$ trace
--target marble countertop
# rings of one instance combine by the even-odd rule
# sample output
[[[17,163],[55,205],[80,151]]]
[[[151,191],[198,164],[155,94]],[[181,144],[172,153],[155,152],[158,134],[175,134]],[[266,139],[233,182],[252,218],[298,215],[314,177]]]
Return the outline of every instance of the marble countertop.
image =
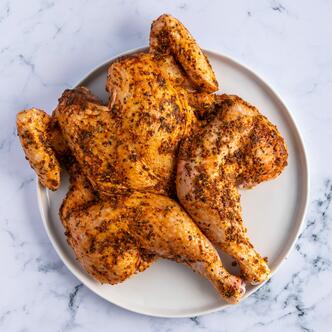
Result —
[[[47,0],[13,1],[0,0],[0,7],[0,165],[0,207],[0,256],[1,260],[0,287],[0,331],[7,331],[170,331],[332,331],[332,209],[330,205],[332,197],[332,121],[331,102],[332,80],[332,2],[324,0],[310,1],[219,1],[162,1],[144,0],[57,1]],[[310,203],[303,230],[291,255],[272,279],[256,293],[238,305],[210,315],[185,319],[157,319],[129,312],[102,300],[81,284],[65,267],[53,249],[42,226],[37,205],[34,174],[25,161],[15,132],[15,116],[18,111],[34,105],[51,111],[62,91],[72,86],[95,66],[120,52],[146,44],[151,20],[168,11],[184,22],[203,48],[215,50],[234,57],[262,75],[284,98],[302,132],[309,156],[311,179]]]

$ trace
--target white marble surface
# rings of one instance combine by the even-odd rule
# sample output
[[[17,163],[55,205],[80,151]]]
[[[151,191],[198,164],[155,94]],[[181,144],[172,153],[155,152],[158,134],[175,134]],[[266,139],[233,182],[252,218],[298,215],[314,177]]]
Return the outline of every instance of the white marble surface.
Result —
[[[163,1],[106,1],[0,0],[0,7],[0,184],[1,199],[0,204],[0,331],[220,331],[332,331],[332,211],[330,205],[332,196],[332,114],[331,110],[332,68],[332,1],[325,0],[309,1]],[[241,304],[218,313],[192,319],[164,319],[152,318],[128,312],[100,299],[79,283],[63,265],[51,246],[42,225],[37,206],[34,175],[24,159],[15,131],[15,113],[32,105],[51,110],[63,89],[71,87],[95,66],[122,51],[146,44],[151,21],[165,11],[171,13],[186,24],[202,47],[215,50],[234,57],[259,73],[283,96],[303,133],[311,168],[311,191],[310,204],[303,231],[292,254],[269,283]]]

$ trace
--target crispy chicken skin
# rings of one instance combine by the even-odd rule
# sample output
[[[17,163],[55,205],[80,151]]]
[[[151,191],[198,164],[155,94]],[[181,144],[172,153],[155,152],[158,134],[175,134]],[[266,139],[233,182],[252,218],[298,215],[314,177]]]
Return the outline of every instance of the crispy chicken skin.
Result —
[[[118,134],[123,144],[123,152],[127,157],[123,165],[125,172],[129,179],[128,186],[136,190],[167,194],[174,190],[176,158],[179,144],[182,138],[189,134],[192,122],[195,121],[194,115],[187,103],[178,93],[171,81],[159,68],[158,61],[152,54],[140,54],[120,60],[109,67],[107,86],[113,97],[112,111],[118,124]],[[178,75],[172,71],[170,75]]]
[[[218,89],[218,84],[208,60],[185,27],[174,17],[164,14],[154,21],[151,27],[149,51],[121,58],[110,65],[106,84],[110,97],[107,107],[86,88],[82,87],[64,91],[51,117],[39,109],[26,110],[17,115],[17,130],[26,156],[42,184],[53,191],[60,186],[60,160],[70,175],[70,189],[60,209],[60,217],[65,229],[68,243],[73,249],[78,260],[89,274],[102,283],[116,284],[147,268],[159,257],[170,259],[185,264],[209,280],[224,299],[232,304],[238,302],[245,291],[242,279],[227,272],[211,242],[233,257],[239,264],[243,278],[254,284],[268,279],[270,271],[265,261],[255,250],[249,240],[243,224],[238,187],[249,188],[279,175],[287,163],[287,150],[283,139],[276,128],[255,108],[236,96],[211,94]],[[174,200],[176,192],[182,207]]]
[[[180,21],[168,14],[164,14],[152,23],[150,35],[150,52],[158,54],[172,54],[176,59],[180,63],[191,80],[198,89],[208,92],[214,92],[218,90],[218,84],[213,71],[206,57],[194,39],[189,32]]]
[[[227,302],[234,303],[238,302],[245,291],[245,286],[241,279],[230,274],[225,270],[215,249],[191,219],[176,202],[167,197],[153,194],[136,192],[126,195],[113,195],[102,199],[82,173],[77,163],[73,162],[68,166],[71,182],[71,187],[60,209],[60,218],[65,228],[68,243],[73,249],[77,258],[88,273],[100,282],[114,284],[122,282],[137,272],[142,272],[152,264],[157,257],[167,258],[185,264],[209,280],[220,294]]]
[[[107,89],[111,95],[109,107],[114,115],[117,126],[117,135],[122,143],[118,159],[123,160],[119,169],[123,170],[127,177],[126,182],[120,182],[135,190],[171,195],[174,191],[176,161],[179,144],[181,140],[189,135],[196,121],[194,113],[187,101],[187,93],[198,87],[204,91],[216,91],[217,85],[214,74],[210,65],[197,44],[188,32],[179,21],[169,15],[163,15],[152,24],[150,39],[150,49],[148,53],[142,53],[120,59],[112,64],[108,70]]]
[[[54,113],[66,141],[76,159],[95,188],[105,195],[133,190],[147,191],[165,194],[175,190],[175,171],[177,147],[187,128],[188,119],[182,108],[181,102],[176,99],[172,93],[172,88],[168,86],[163,90],[158,88],[151,92],[151,97],[145,104],[143,99],[141,106],[134,102],[125,114],[124,109],[117,109],[115,104],[111,110],[93,99],[89,90],[82,87],[64,92]],[[156,108],[145,109],[153,100],[153,94],[164,94],[163,103]],[[142,86],[135,85],[142,93],[143,85],[150,86],[147,82],[143,81]],[[151,66],[155,66],[152,61]]]
[[[58,160],[62,161],[72,154],[71,153],[67,143],[63,136],[58,122],[54,116],[52,116],[49,124],[47,134],[48,132],[48,138],[50,145],[55,153]]]
[[[43,185],[51,190],[55,190],[59,188],[60,184],[60,165],[53,150],[50,145],[48,134],[48,130],[50,122],[50,116],[41,110],[33,108],[18,113],[16,119],[17,130],[25,155],[31,166],[35,171],[39,180]]]
[[[179,157],[177,173],[177,192],[179,200],[185,209],[197,223],[205,235],[217,246],[236,259],[241,268],[243,277],[253,284],[262,282],[268,278],[270,271],[265,261],[255,250],[249,240],[243,223],[240,202],[240,196],[236,186],[251,187],[259,183],[273,178],[280,174],[287,163],[287,150],[283,139],[276,128],[255,108],[238,97],[222,95],[217,98],[216,114],[209,114],[210,121],[182,144]]]
[[[128,190],[129,186],[127,186],[128,177],[122,164],[125,159],[130,156],[123,154],[123,145],[118,136],[114,114],[96,98],[95,98],[87,88],[80,87],[72,90],[65,90],[59,101],[58,105],[54,112],[54,115],[61,129],[62,134],[72,153],[82,170],[93,186],[95,190],[99,191],[104,194],[124,191]]]
[[[155,259],[154,255],[141,252],[136,248],[129,244],[121,243],[121,238],[119,234],[116,234],[116,242],[113,246],[120,251],[113,250],[113,254],[118,253],[118,255],[111,261],[99,255],[95,255],[95,261],[93,257],[90,260],[81,256],[80,261],[89,262],[91,268],[87,271],[89,272],[94,265],[98,267],[96,272],[91,275],[101,282],[107,282],[114,284],[121,282],[137,272],[142,272],[152,264]],[[85,256],[85,248],[80,241],[75,242],[71,234],[72,227],[71,223],[74,223],[75,214],[79,214],[83,216],[87,208],[94,204],[103,204],[98,192],[95,191],[88,180],[83,174],[78,164],[74,161],[70,161],[66,163],[67,169],[70,175],[70,188],[61,206],[59,214],[61,220],[65,228],[68,243],[72,246],[75,252]]]
[[[217,88],[214,74],[206,58],[192,37],[182,24],[170,15],[163,15],[153,23],[151,30],[151,45],[149,54],[139,54],[119,60],[110,66],[107,84],[107,89],[111,92],[110,113],[88,89],[82,87],[64,92],[51,119],[45,114],[48,124],[44,135],[43,146],[50,145],[53,149],[46,148],[41,152],[46,153],[45,157],[39,154],[41,160],[46,159],[45,166],[39,165],[38,172],[44,174],[40,181],[54,191],[57,187],[48,168],[47,160],[57,163],[54,153],[60,160],[71,151],[94,187],[105,195],[133,190],[146,191],[169,195],[175,195],[175,175],[177,152],[181,140],[189,135],[196,122],[195,112],[199,110],[201,103],[196,103],[192,108],[188,103],[189,97],[194,94],[197,87],[204,91],[211,91],[211,87]],[[208,94],[202,92],[203,99]],[[201,100],[199,95],[194,99]],[[161,47],[157,47],[160,42]]]
[[[74,162],[69,162],[65,165],[70,176],[70,187],[68,192],[61,206],[60,210],[60,214],[61,220],[66,220],[73,212],[82,210],[86,207],[90,205],[99,201],[100,197],[98,192],[94,190],[91,184],[81,171],[81,170],[77,162],[73,161]]]
[[[130,194],[110,196],[105,200],[96,201],[91,203],[91,193],[86,193],[86,188],[83,181],[77,177],[62,207],[60,213],[61,219],[65,227],[68,241],[75,252],[76,256],[88,273],[101,282],[114,284],[124,280],[134,273],[149,266],[155,256],[166,258],[185,264],[209,280],[225,300],[232,303],[237,303],[244,292],[244,285],[240,278],[231,275],[225,270],[215,249],[195,224],[176,202],[167,197],[149,193],[134,192]],[[71,200],[75,200],[80,207],[74,209]],[[88,204],[84,202],[86,196]]]

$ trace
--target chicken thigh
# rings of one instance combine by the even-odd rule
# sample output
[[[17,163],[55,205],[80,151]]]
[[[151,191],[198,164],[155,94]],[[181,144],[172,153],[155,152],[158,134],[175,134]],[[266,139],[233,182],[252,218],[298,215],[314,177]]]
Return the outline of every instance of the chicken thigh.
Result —
[[[113,233],[115,241],[112,244],[112,259],[105,256],[105,253],[109,255],[110,251],[105,249],[104,255],[93,254],[87,255],[87,248],[84,242],[79,239],[79,234],[74,232],[78,227],[77,223],[74,226],[74,221],[78,222],[80,219],[75,219],[75,215],[83,216],[91,205],[102,204],[99,193],[94,190],[89,182],[82,172],[76,161],[70,158],[63,160],[70,175],[70,188],[61,206],[59,214],[66,231],[67,242],[72,246],[78,259],[91,275],[101,282],[114,284],[124,281],[134,273],[143,271],[151,265],[155,258],[154,254],[148,254],[140,251],[118,231]],[[111,241],[111,236],[108,237],[109,241]]]

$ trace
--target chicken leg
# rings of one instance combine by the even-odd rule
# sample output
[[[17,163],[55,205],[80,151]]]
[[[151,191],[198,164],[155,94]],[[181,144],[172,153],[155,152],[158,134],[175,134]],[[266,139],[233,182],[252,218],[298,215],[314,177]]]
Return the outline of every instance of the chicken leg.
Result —
[[[155,255],[185,264],[209,280],[224,299],[232,304],[238,302],[244,292],[244,285],[241,279],[228,273],[224,268],[215,249],[195,224],[176,202],[166,197],[148,193],[133,192],[127,195],[110,196],[105,200],[101,200],[90,204],[84,205],[68,214],[68,209],[65,202],[61,210],[61,218],[66,230],[68,241],[74,250],[77,258],[90,275],[99,281],[113,284],[122,281],[127,278],[138,270],[137,266],[143,263],[143,269],[147,267]]]
[[[214,118],[183,143],[180,150],[177,173],[177,194],[181,203],[207,237],[216,245],[238,261],[244,278],[254,284],[262,282],[268,278],[270,271],[266,262],[255,250],[249,240],[243,223],[240,202],[240,196],[236,186],[251,187],[261,182],[275,177],[280,174],[287,163],[287,151],[284,140],[274,126],[252,106],[248,104],[238,97],[222,95],[217,97],[216,113]],[[210,118],[214,114],[209,114]]]

